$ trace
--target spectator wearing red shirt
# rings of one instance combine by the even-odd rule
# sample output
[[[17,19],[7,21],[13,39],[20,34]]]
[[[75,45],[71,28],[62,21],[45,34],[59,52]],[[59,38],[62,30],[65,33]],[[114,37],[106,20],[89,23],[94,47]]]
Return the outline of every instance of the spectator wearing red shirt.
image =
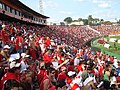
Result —
[[[23,87],[20,86],[20,83],[13,79],[9,79],[11,80],[7,80],[4,85],[4,90],[23,90]]]
[[[43,59],[45,63],[51,63],[53,59],[53,54],[52,56],[53,52],[51,49],[48,49],[44,55],[43,54]]]
[[[15,62],[11,62],[10,65],[10,69],[2,78],[0,82],[0,90],[4,90],[4,85],[5,81],[12,79],[17,80],[15,81],[20,82],[20,78],[19,73],[20,75],[20,70],[21,66],[20,63]]]
[[[64,53],[60,53],[62,54],[57,56],[58,62],[60,64],[64,62],[65,58],[64,57]]]
[[[13,37],[15,34],[15,32],[14,27],[15,26],[11,25],[10,29],[10,33]]]
[[[32,58],[32,60],[36,61],[38,52],[37,53],[37,49],[30,47],[30,54]]]
[[[55,76],[55,69],[53,68],[49,68],[48,73],[48,74],[44,76],[43,80],[41,81],[40,90],[50,90],[50,89],[53,85],[51,79],[52,81]]]
[[[61,66],[61,73],[58,74],[58,81],[64,80],[64,82],[67,77],[67,68],[63,66],[62,68]]]
[[[71,61],[67,68],[68,73],[70,71],[74,71],[74,66],[75,68],[74,64],[75,63]]]
[[[16,37],[15,44],[16,50],[18,53],[22,53],[23,41],[23,39],[21,35],[23,34],[19,33],[18,33]]]
[[[42,79],[43,81],[44,76],[48,75],[47,74],[47,72],[45,68],[45,64],[46,63],[42,62],[40,64],[40,69],[38,73],[37,72],[37,77],[39,86],[40,86]]]
[[[2,25],[3,30],[2,28],[1,33],[1,37],[3,44],[7,44],[9,41],[9,35],[6,29],[6,26],[4,25]]]
[[[48,36],[45,41],[48,48],[50,46],[51,42],[50,43],[50,38]]]

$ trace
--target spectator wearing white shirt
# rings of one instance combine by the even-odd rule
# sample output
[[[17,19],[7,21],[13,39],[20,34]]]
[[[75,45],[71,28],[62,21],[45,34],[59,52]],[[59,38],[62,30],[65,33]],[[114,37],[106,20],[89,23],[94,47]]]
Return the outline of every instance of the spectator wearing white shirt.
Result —
[[[27,62],[29,58],[29,55],[23,55],[23,58],[21,62],[21,72],[26,71],[29,66],[28,66]]]
[[[76,54],[76,58],[74,60],[74,66],[75,66],[79,65],[80,61],[79,56],[80,58],[79,54]]]

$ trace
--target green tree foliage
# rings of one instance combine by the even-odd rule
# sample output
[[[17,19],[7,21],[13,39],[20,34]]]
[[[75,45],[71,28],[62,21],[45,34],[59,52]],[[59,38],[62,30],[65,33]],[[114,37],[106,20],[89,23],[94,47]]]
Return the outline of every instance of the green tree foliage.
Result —
[[[65,21],[68,25],[69,24],[73,22],[83,22],[85,26],[86,25],[97,25],[104,24],[105,20],[104,22],[104,19],[97,18],[93,18],[92,15],[89,15],[87,19],[79,18],[76,20],[72,20],[72,18],[71,17],[67,17],[64,19],[64,23]],[[118,22],[116,23],[120,23],[120,19],[116,21]]]
[[[79,23],[80,21],[84,21],[83,20],[82,18],[78,18]]]
[[[83,21],[84,25],[88,25],[88,19],[83,19]]]
[[[93,21],[93,19],[92,15],[89,15],[88,18],[88,24],[91,25],[92,25]]]
[[[64,19],[64,23],[65,21],[68,25],[69,24],[72,22],[72,18],[70,17],[68,17]]]

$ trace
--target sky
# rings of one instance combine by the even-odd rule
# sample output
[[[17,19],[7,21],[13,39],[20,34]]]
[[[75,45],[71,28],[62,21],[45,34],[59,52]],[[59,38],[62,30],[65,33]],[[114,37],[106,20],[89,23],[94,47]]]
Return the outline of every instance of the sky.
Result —
[[[120,0],[42,0],[43,13],[42,14],[51,18],[47,20],[49,21],[47,22],[61,22],[67,17],[72,17],[73,20],[75,20],[79,18],[88,18],[89,15],[92,15],[93,18],[98,18],[111,21],[115,21],[115,19],[119,19],[120,17]],[[39,5],[40,0],[18,0],[20,1],[32,9],[38,12],[40,12],[40,3]]]

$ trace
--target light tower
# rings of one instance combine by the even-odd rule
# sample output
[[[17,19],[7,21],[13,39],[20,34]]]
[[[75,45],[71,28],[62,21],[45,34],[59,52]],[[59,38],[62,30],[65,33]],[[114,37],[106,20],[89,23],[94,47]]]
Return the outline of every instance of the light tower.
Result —
[[[43,1],[41,0],[39,0],[39,9],[41,14],[43,14]]]

